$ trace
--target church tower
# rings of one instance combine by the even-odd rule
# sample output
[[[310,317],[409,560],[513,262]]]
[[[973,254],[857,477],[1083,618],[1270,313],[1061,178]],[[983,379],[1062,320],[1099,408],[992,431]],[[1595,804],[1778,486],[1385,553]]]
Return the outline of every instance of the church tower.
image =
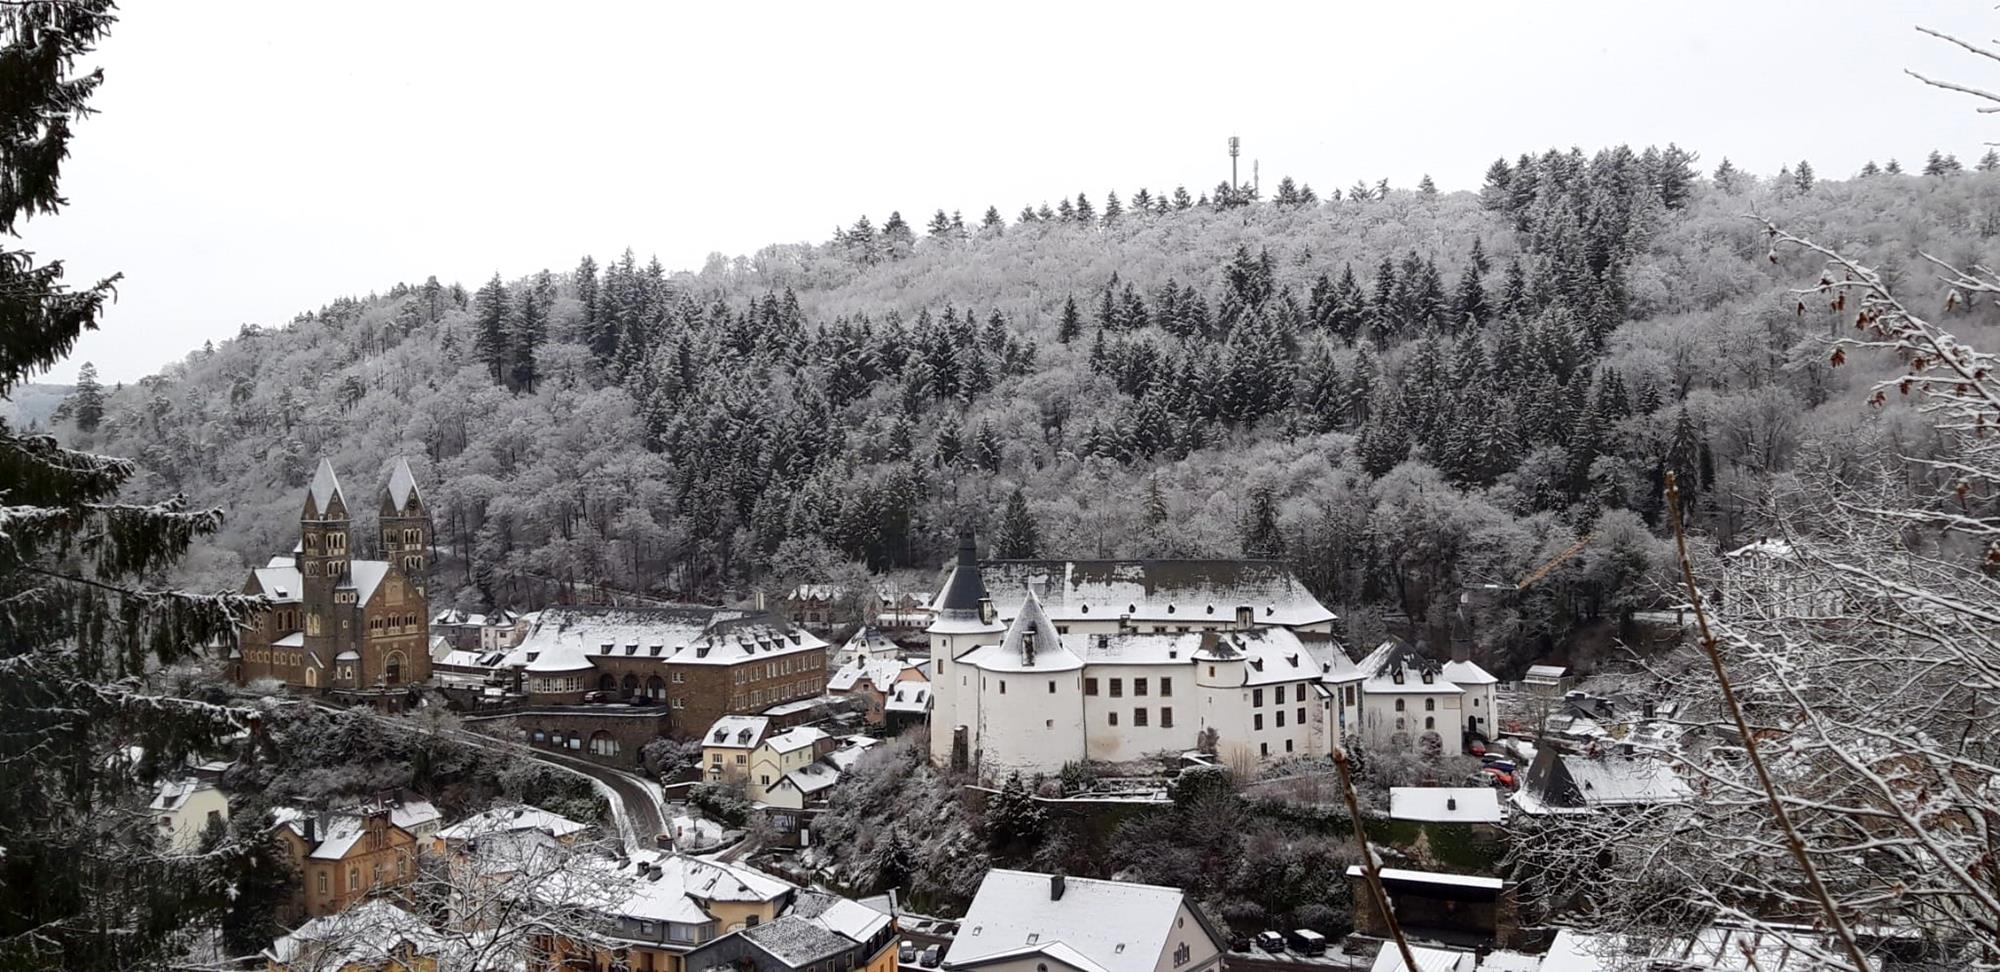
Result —
[[[381,495],[379,517],[382,557],[402,571],[421,596],[427,596],[432,539],[431,522],[415,478],[406,459],[398,458]]]
[[[335,611],[336,589],[348,572],[351,555],[351,517],[331,463],[323,457],[312,479],[301,516],[301,541],[298,559],[303,596],[305,649],[325,665],[343,648],[336,645],[340,614]]]

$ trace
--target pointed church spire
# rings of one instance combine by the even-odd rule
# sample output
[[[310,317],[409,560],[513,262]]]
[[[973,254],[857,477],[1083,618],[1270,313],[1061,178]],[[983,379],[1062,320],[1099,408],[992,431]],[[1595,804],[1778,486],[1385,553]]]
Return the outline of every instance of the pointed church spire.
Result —
[[[346,504],[339,482],[330,461],[323,456],[310,484],[306,514],[307,519],[328,519],[334,501],[338,498],[340,507],[345,510]]]
[[[420,491],[406,458],[398,457],[389,477],[386,489],[392,511],[400,513],[408,509],[412,498],[420,498]]]

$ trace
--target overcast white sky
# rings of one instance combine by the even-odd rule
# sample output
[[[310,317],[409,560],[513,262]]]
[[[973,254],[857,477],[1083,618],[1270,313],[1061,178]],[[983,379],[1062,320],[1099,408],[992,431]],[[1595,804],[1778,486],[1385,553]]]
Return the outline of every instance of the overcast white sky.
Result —
[[[1227,175],[1226,136],[1238,134],[1270,185],[1287,172],[1323,189],[1386,177],[1406,187],[1428,171],[1444,189],[1476,188],[1492,158],[1553,146],[1680,142],[1710,167],[1725,156],[1762,175],[1805,157],[1825,176],[1849,174],[1869,157],[1919,161],[1934,146],[1973,161],[1989,133],[1967,99],[1926,88],[1900,72],[1905,65],[1968,82],[1995,80],[1989,64],[1912,31],[1915,22],[1986,39],[2000,32],[1991,4],[1964,2],[1621,2],[1208,4],[735,4],[134,0],[99,53],[108,77],[66,172],[67,211],[29,225],[26,242],[44,256],[66,258],[73,281],[123,270],[120,301],[49,380],[66,381],[88,359],[110,380],[133,380],[248,322],[275,326],[332,298],[437,276],[474,285],[497,270],[509,278],[632,247],[675,268],[697,269],[709,252],[748,253],[769,242],[818,241],[864,212],[878,223],[894,208],[919,226],[935,208],[1004,212],[1083,191],[1211,187]]]

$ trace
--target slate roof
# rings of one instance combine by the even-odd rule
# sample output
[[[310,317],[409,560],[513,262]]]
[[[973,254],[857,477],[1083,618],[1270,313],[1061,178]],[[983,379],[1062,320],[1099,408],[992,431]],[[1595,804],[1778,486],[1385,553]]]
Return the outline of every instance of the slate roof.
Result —
[[[1370,695],[1403,693],[1436,694],[1463,693],[1459,687],[1443,676],[1443,666],[1426,653],[1404,641],[1393,638],[1384,642],[1359,663],[1357,667],[1365,678],[1363,690]],[[1428,673],[1433,681],[1425,682],[1423,676]],[[1399,683],[1394,676],[1401,672],[1402,679]]]
[[[317,518],[325,516],[333,499],[340,496],[344,508],[346,504],[336,474],[329,460],[323,457],[320,461],[309,486],[309,509]]]
[[[1444,677],[1455,684],[1462,686],[1490,684],[1498,683],[1498,679],[1478,665],[1470,661],[1453,660],[1445,663],[1441,670]]]
[[[354,560],[349,562],[349,573],[338,586],[343,589],[354,589],[357,593],[357,603],[366,604],[386,577],[390,567],[386,561],[366,560]]]
[[[1473,972],[1476,966],[1476,957],[1473,952],[1455,951],[1411,945],[1410,952],[1417,965],[1415,972]],[[1369,972],[1404,972],[1407,968],[1400,949],[1392,942],[1385,942],[1378,952]]]
[[[520,805],[493,808],[440,830],[436,836],[449,840],[460,840],[492,834],[531,830],[542,832],[557,838],[574,835],[588,829],[587,825],[534,806]]]
[[[444,945],[444,939],[419,917],[383,899],[370,899],[340,912],[311,919],[291,933],[279,938],[262,954],[279,968],[302,962],[306,967],[334,969],[386,966],[398,946],[408,942],[420,954],[436,957]]]
[[[820,740],[829,738],[828,733],[815,727],[799,726],[769,737],[764,742],[773,750],[780,753],[786,753],[809,747]]]
[[[743,929],[740,933],[746,940],[788,967],[799,968],[836,957],[853,948],[856,943],[816,922],[797,915],[787,915]]]
[[[862,903],[835,895],[816,891],[801,891],[791,913],[813,921],[858,943],[865,942],[881,931],[890,922],[890,915]]]
[[[387,486],[388,495],[395,510],[403,511],[408,508],[410,497],[420,496],[416,480],[408,465],[407,459],[399,457],[391,472]]]
[[[985,671],[1042,673],[1079,670],[1083,667],[1083,659],[1066,645],[1045,613],[1033,592],[1029,592],[999,643],[976,648],[964,655],[963,660]]]
[[[980,964],[1019,954],[1041,952],[1085,972],[1152,972],[1158,965],[1185,898],[1178,888],[1073,877],[1064,878],[1064,892],[1059,900],[1052,896],[1052,875],[995,868],[988,872],[964,917],[944,962],[948,968]]]
[[[572,671],[590,667],[589,656],[649,658],[681,664],[729,665],[757,659],[826,650],[827,644],[818,637],[771,614],[705,606],[676,606],[652,608],[563,607],[546,609],[528,637],[509,653],[506,664],[524,666],[530,671]]]
[[[286,558],[273,558],[273,565],[255,569],[253,574],[261,591],[277,603],[298,603],[302,598],[303,585],[301,572]],[[287,561],[283,566],[276,565],[279,559]]]
[[[784,775],[784,779],[799,790],[803,795],[812,796],[831,788],[839,782],[841,770],[823,761],[812,763]]]
[[[1644,806],[1687,802],[1693,794],[1689,786],[1663,761],[1644,757],[1571,755],[1558,752],[1552,747],[1544,747],[1537,753],[1515,798],[1516,804],[1529,813],[1585,812],[1605,807]]]
[[[647,920],[664,920],[697,924],[712,920],[704,902],[760,903],[774,901],[795,890],[791,884],[741,865],[706,861],[670,852],[642,851],[635,854],[632,863],[619,867],[629,876],[637,877],[619,902],[608,909],[618,915]],[[637,874],[644,865],[658,865],[663,873],[656,879]]]
[[[763,716],[729,715],[717,720],[701,738],[704,747],[754,749],[762,742],[769,726],[769,719]]]
[[[985,587],[992,591],[998,615],[1009,618],[1018,610],[1025,590],[1036,586],[1049,616],[1063,622],[1129,618],[1157,623],[1234,621],[1238,607],[1250,607],[1256,623],[1292,627],[1330,622],[1338,617],[1308,592],[1285,563],[1271,560],[991,560],[982,564]]]
[[[918,714],[928,712],[931,704],[930,682],[922,680],[914,680],[897,683],[893,692],[885,699],[884,710],[901,713]]]

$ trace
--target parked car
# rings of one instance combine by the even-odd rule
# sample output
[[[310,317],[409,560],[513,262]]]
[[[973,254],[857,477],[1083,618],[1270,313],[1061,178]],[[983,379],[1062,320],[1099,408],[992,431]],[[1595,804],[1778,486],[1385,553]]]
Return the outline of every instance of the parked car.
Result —
[[[1279,954],[1286,951],[1285,936],[1275,931],[1265,931],[1259,933],[1255,936],[1254,943],[1257,947],[1270,954]]]
[[[1303,956],[1317,956],[1325,954],[1327,942],[1324,936],[1309,929],[1294,929],[1287,937],[1287,944],[1294,951]]]
[[[899,944],[898,959],[899,964],[913,963],[916,958],[918,949],[912,940],[904,940]]]
[[[1361,954],[1367,950],[1367,944],[1355,935],[1351,934],[1343,938],[1340,950],[1342,954],[1351,956]]]
[[[598,703],[612,701],[614,693],[605,691],[592,691],[584,694],[583,701],[587,703]]]
[[[1240,932],[1230,932],[1228,947],[1232,952],[1249,952],[1251,945],[1251,937]]]
[[[918,965],[925,968],[937,968],[940,958],[940,946],[933,944],[923,949],[918,958]]]
[[[1512,790],[1517,786],[1515,777],[1510,773],[1490,766],[1480,770],[1480,775],[1491,781],[1490,785],[1499,785]]]
[[[1515,772],[1517,767],[1513,761],[1502,758],[1489,758],[1484,760],[1484,769],[1496,769],[1502,772],[1509,773]]]

